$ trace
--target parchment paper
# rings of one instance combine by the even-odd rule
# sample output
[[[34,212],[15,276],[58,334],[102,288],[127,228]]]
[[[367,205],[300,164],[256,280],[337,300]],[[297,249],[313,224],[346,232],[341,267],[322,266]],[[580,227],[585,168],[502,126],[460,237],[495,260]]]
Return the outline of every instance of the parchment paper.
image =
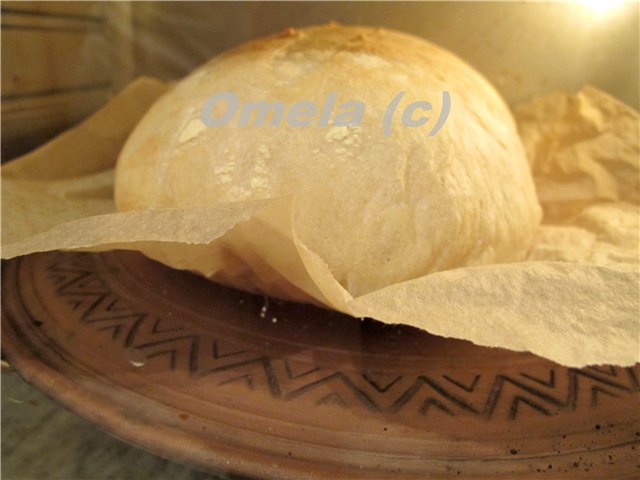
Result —
[[[359,317],[371,317],[384,322],[408,324],[439,335],[470,340],[476,344],[532,352],[568,366],[580,367],[589,364],[631,365],[640,360],[639,167],[638,113],[591,86],[574,95],[556,93],[521,106],[515,113],[546,217],[527,262],[454,269],[395,284],[354,299],[335,279],[326,263],[298,239],[292,213],[290,223],[270,222],[271,212],[295,209],[295,197],[231,203],[211,208],[162,209],[116,213],[113,201],[113,169],[119,151],[133,127],[153,101],[169,87],[155,79],[141,78],[132,83],[115,99],[83,123],[2,169],[2,258],[56,249],[98,251],[113,249],[138,250],[155,259],[192,269],[196,257],[208,266],[199,273],[212,277],[224,264],[225,258],[211,258],[210,243],[226,233],[235,235],[267,228],[290,241],[278,248],[260,241],[259,235],[244,235],[254,268],[264,270],[265,275],[280,275],[313,302]]]

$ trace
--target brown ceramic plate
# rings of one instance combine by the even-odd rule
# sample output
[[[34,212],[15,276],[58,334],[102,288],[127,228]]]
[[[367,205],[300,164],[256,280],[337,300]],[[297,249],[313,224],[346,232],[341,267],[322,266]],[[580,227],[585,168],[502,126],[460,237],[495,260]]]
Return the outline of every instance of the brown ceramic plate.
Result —
[[[569,369],[529,354],[478,347],[468,342],[436,337],[412,328],[356,319],[309,306],[271,300],[265,309],[264,298],[221,287],[189,273],[172,270],[131,252],[112,252],[100,254],[51,252],[15,259],[4,264],[2,316],[3,352],[24,377],[74,411],[91,420],[118,437],[163,456],[198,466],[261,478],[305,479],[524,478],[638,478],[638,449],[640,445],[638,368],[601,367]]]

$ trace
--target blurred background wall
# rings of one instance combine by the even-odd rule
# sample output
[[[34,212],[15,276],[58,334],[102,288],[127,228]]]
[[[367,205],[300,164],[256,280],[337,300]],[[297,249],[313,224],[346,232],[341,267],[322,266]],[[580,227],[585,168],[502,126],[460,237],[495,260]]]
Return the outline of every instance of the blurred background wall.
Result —
[[[381,26],[402,30],[429,39],[454,52],[478,69],[496,86],[510,105],[553,90],[575,91],[586,83],[593,84],[638,109],[640,105],[639,82],[640,68],[639,3],[609,0],[561,3],[527,2],[136,2],[2,2],[2,157],[7,159],[29,150],[88,115],[137,75],[151,75],[166,79],[178,78],[219,52],[255,37],[269,34],[290,26],[299,27],[330,21]]]

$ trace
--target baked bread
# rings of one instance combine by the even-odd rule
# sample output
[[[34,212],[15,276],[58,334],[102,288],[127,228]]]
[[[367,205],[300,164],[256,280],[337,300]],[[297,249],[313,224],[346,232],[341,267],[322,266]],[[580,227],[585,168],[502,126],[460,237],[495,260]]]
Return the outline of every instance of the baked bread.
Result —
[[[528,164],[510,111],[493,87],[474,69],[449,52],[422,39],[390,30],[330,24],[297,30],[290,29],[221,54],[180,81],[153,105],[132,133],[120,155],[116,170],[115,199],[118,210],[208,206],[250,199],[289,197],[294,200],[293,224],[300,240],[325,261],[335,278],[354,296],[430,273],[464,266],[523,261],[533,241],[541,216]],[[318,125],[317,117],[310,126],[291,126],[284,120],[277,126],[238,126],[239,113],[225,126],[205,127],[200,117],[206,102],[216,92],[233,92],[241,103],[282,101],[288,108],[299,101],[312,101],[320,110],[330,91],[338,94],[333,116],[344,101],[361,101],[366,107],[359,126]],[[212,255],[224,250],[226,261],[217,261],[215,271],[198,268],[202,257],[172,265],[203,272],[213,278],[242,289],[304,300],[290,280],[264,274],[264,265],[254,265],[245,251],[247,243],[232,231],[212,244]],[[403,126],[396,112],[390,136],[383,133],[383,114],[393,98],[401,91],[407,92],[397,110],[415,100],[430,101],[434,107],[426,129]],[[451,112],[439,133],[429,137],[444,90],[451,96]],[[275,235],[267,240],[276,248],[292,240],[285,235]],[[288,222],[289,212],[282,211],[282,222]]]

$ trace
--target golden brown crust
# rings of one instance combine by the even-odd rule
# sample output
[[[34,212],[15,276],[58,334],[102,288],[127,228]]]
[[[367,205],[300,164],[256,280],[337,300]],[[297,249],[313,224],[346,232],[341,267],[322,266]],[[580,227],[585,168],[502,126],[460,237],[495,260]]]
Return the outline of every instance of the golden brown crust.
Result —
[[[522,260],[530,246],[541,218],[529,169],[510,112],[498,94],[477,72],[449,52],[411,35],[375,28],[330,24],[297,30],[293,28],[241,46],[219,56],[184,79],[153,106],[131,136],[119,159],[116,175],[116,202],[119,209],[197,206],[284,196],[295,197],[295,231],[304,244],[326,262],[334,276],[349,292],[357,295],[436,271],[470,265]],[[207,128],[199,119],[203,105],[214,92],[235,92],[242,101],[282,101],[287,107],[306,99],[321,107],[328,92],[338,92],[339,102],[360,101],[367,107],[358,127],[310,126],[302,128],[281,123],[278,127],[239,127],[235,121],[224,126]],[[436,109],[445,90],[451,94],[452,108],[445,127],[432,138],[423,130],[403,127],[396,114],[390,136],[383,134],[381,117],[392,98],[401,91],[407,92],[404,102],[430,100]],[[256,262],[272,251],[294,253],[290,238],[275,227],[288,221],[288,211],[271,222],[274,229],[247,235],[260,239],[258,250],[269,244],[269,250],[252,256]],[[275,277],[260,278],[256,264],[256,278],[244,277],[247,289],[259,288],[277,295],[289,287]],[[199,264],[192,269],[225,278],[218,265]],[[246,244],[223,239],[226,247],[242,258]]]
[[[410,61],[412,57],[422,57],[434,52],[438,48],[425,40],[409,34],[389,30],[382,28],[363,26],[344,26],[336,22],[330,22],[325,24],[302,29],[297,29],[289,27],[275,34],[251,41],[227,51],[215,57],[212,61],[219,61],[236,56],[240,56],[285,49],[287,54],[317,50],[358,52],[374,54],[390,60],[401,61]]]

